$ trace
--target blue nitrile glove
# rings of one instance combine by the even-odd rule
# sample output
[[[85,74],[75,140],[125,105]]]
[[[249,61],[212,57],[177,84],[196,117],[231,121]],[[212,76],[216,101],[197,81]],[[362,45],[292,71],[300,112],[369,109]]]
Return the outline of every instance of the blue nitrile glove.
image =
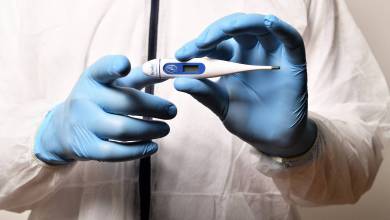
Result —
[[[308,118],[308,101],[306,64],[304,43],[300,35],[293,27],[273,16],[265,16],[257,14],[245,14],[239,13],[222,18],[209,26],[201,35],[178,50],[176,54],[177,59],[184,61],[192,58],[205,56],[240,63],[256,65],[269,65],[280,66],[280,70],[249,72],[251,73],[239,73],[222,77],[216,82],[205,79],[201,80],[184,78],[175,79],[175,88],[180,91],[188,93],[200,102],[212,110],[220,118],[227,129],[260,151],[271,156],[290,157],[301,155],[311,147],[315,140],[317,129],[315,123]]]
[[[155,79],[148,77],[141,72],[140,68],[133,70],[128,74],[131,68],[128,59],[123,56],[107,56],[102,58],[84,72],[70,94],[66,101],[56,106],[46,117],[41,125],[35,140],[34,154],[41,160],[49,164],[64,164],[76,160],[122,161],[140,158],[153,154],[157,151],[157,145],[148,140],[163,137],[169,133],[169,127],[165,122],[157,121],[148,121],[128,116],[148,116],[163,119],[170,119],[176,116],[176,107],[171,103],[158,97],[138,91],[147,85],[159,82]]]

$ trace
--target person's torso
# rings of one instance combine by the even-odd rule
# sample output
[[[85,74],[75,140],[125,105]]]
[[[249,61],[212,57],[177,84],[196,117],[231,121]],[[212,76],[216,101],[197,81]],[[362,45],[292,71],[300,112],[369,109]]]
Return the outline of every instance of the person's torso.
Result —
[[[152,219],[219,219],[223,220],[296,219],[295,209],[286,203],[271,179],[261,174],[255,167],[256,157],[249,152],[251,147],[229,133],[214,114],[191,97],[174,89],[171,80],[155,86],[155,94],[171,101],[177,105],[178,113],[177,117],[169,122],[172,130],[168,136],[158,140],[159,151],[152,159],[152,188],[151,213]],[[122,54],[128,56],[134,68],[146,61],[150,10],[150,1],[127,0],[85,1],[71,1],[25,1],[15,9],[15,15],[18,19],[19,25],[17,32],[19,47],[10,59],[16,58],[25,64],[14,70],[22,80],[30,80],[31,88],[25,88],[20,92],[21,97],[26,99],[44,96],[50,101],[55,103],[65,99],[84,68],[103,56],[109,54]],[[30,219],[138,219],[139,212],[138,185],[138,161],[118,163],[79,162],[58,191],[35,206]],[[157,51],[157,57],[173,57],[175,52],[181,45],[197,36],[207,25],[222,17],[235,12],[274,14],[286,20],[302,32],[306,26],[306,6],[303,0],[242,0],[238,1],[214,0],[185,1],[175,0],[160,0]]]

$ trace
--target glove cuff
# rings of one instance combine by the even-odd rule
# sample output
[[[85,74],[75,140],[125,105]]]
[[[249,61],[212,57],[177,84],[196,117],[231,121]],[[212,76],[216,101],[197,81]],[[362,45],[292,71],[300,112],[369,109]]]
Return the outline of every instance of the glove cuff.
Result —
[[[66,160],[50,152],[42,146],[44,145],[42,142],[44,132],[47,131],[47,128],[52,118],[54,110],[58,107],[58,105],[55,107],[47,113],[44,119],[39,127],[35,136],[33,150],[33,155],[34,157],[48,165],[62,165],[67,164],[73,161],[74,160]],[[53,143],[48,142],[52,145]]]
[[[308,151],[301,155],[293,157],[281,157],[269,156],[270,159],[285,168],[287,168],[294,167],[302,165],[308,162],[308,161],[312,161],[313,159],[318,157],[318,145],[319,133],[318,131],[316,136],[315,141]]]

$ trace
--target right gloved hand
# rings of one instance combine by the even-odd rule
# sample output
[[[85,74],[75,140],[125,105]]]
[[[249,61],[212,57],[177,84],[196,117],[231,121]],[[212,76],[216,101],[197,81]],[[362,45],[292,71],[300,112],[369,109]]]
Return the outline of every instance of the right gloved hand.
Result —
[[[175,117],[177,110],[174,104],[160,98],[138,90],[146,86],[160,81],[144,75],[139,68],[132,70],[128,76],[131,68],[128,59],[123,56],[107,56],[102,58],[86,70],[82,75],[67,99],[50,111],[42,123],[35,139],[34,153],[37,158],[49,164],[65,164],[75,160],[122,161],[140,158],[153,154],[157,151],[157,144],[148,140],[166,136],[169,132],[169,127],[165,122],[157,121],[149,121],[131,117],[127,115],[154,117],[162,119],[171,119]]]

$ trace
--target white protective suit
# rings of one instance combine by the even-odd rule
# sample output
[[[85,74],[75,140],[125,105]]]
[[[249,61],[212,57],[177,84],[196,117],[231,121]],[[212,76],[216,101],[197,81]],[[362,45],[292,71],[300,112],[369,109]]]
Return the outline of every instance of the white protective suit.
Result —
[[[304,37],[308,59],[309,116],[317,123],[319,131],[315,146],[316,156],[312,161],[293,168],[284,168],[228,132],[214,114],[187,94],[175,91],[171,81],[156,85],[156,95],[168,99],[178,106],[178,116],[170,122],[171,133],[158,141],[160,147],[158,153],[152,157],[152,219],[183,220],[228,220],[293,219],[299,218],[293,204],[316,205],[354,203],[370,188],[380,165],[382,147],[390,143],[385,133],[388,126],[387,106],[389,95],[385,80],[367,44],[352,18],[343,0],[190,0],[160,0],[160,8],[157,57],[173,57],[176,49],[199,34],[206,26],[217,19],[234,12],[250,12],[264,14],[274,14],[297,28]],[[34,135],[47,111],[67,97],[83,70],[102,56],[109,54],[122,54],[128,56],[134,68],[146,61],[150,10],[150,0],[34,0],[9,0],[0,2],[0,208],[17,212],[32,209],[30,219],[47,220],[138,219],[139,211],[138,184],[138,170],[139,160],[119,163],[77,162],[70,165],[50,167],[42,165],[32,155]]]

